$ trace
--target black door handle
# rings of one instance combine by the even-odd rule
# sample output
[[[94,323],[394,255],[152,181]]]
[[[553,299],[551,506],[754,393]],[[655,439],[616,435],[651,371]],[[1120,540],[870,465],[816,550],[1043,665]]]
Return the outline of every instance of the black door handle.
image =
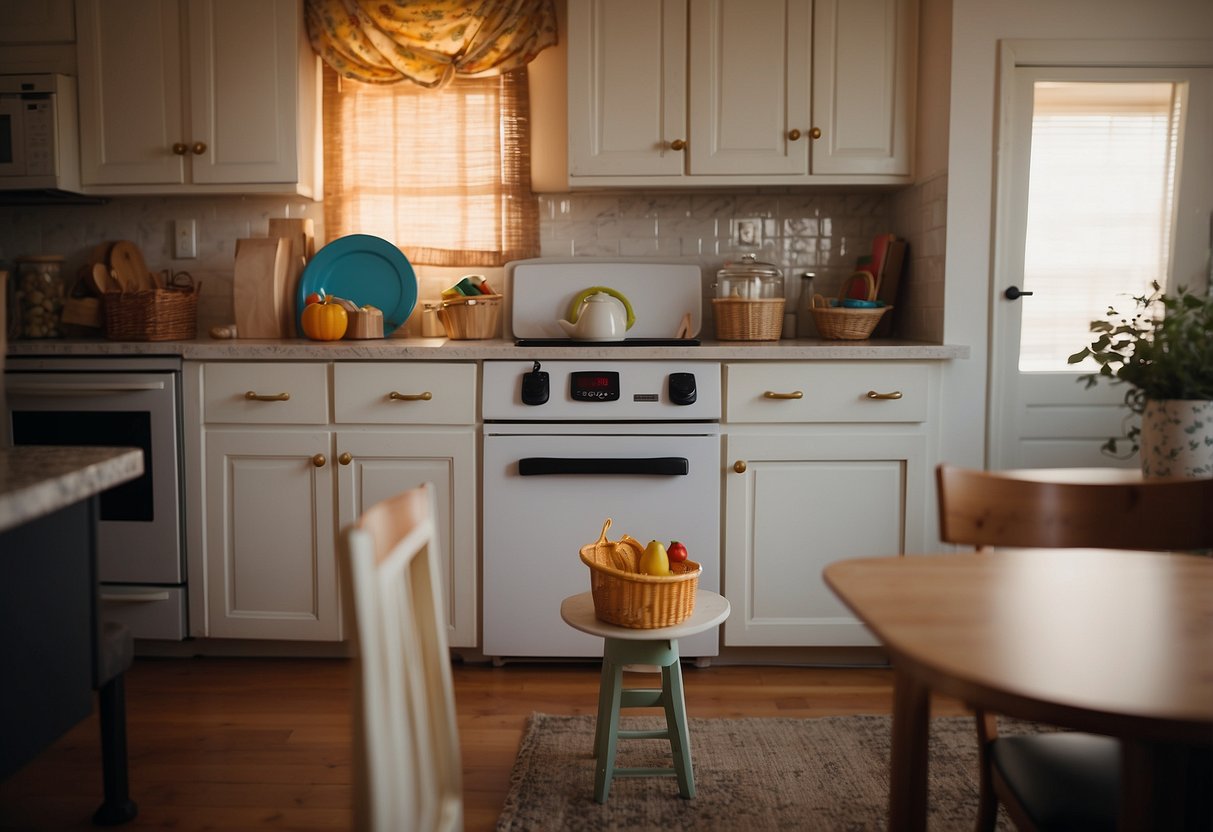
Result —
[[[1012,285],[1005,290],[1004,295],[1008,300],[1016,300],[1023,296],[1030,296],[1034,294],[1032,291],[1023,291],[1019,289],[1019,287]]]
[[[628,458],[564,458],[537,457],[519,459],[519,476],[534,476],[567,474],[580,475],[634,475],[687,476],[689,469],[688,460],[684,457]]]

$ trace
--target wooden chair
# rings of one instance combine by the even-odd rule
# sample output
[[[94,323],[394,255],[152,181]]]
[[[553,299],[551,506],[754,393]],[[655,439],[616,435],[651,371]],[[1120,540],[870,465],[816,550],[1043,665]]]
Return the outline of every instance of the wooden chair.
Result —
[[[398,832],[460,830],[463,822],[461,763],[441,583],[442,574],[435,529],[436,508],[431,485],[427,484],[372,506],[343,533],[344,586],[347,613],[352,619],[358,653],[354,689],[355,746],[354,751],[355,829]]]
[[[969,470],[944,464],[936,468],[941,539],[946,542],[988,548],[1095,548],[1197,551],[1213,547],[1213,479],[1117,481],[1082,484],[1035,479],[1030,475]],[[994,714],[977,712],[981,772],[978,830],[993,830],[1000,801],[1016,825],[1023,830],[1115,829],[1119,805],[1120,743],[1111,737],[1072,732],[998,738]]]

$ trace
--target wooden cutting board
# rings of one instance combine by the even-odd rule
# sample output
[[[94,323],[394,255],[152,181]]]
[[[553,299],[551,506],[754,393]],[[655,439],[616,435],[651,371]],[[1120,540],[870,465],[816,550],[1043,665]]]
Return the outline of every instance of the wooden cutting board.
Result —
[[[129,241],[116,241],[109,252],[109,262],[114,277],[124,292],[142,291],[155,289],[156,285],[148,269],[142,254],[136,245]]]
[[[312,219],[288,218],[270,218],[268,237],[288,239],[291,247],[289,254],[290,261],[285,288],[286,301],[282,308],[284,314],[283,329],[287,338],[300,333],[295,333],[296,309],[298,284],[307,262],[314,255],[314,223]]]
[[[237,240],[233,281],[233,300],[236,329],[239,338],[280,338],[293,336],[293,327],[287,328],[283,325],[290,321],[284,313],[291,244],[286,238],[271,237],[267,238],[247,238]]]

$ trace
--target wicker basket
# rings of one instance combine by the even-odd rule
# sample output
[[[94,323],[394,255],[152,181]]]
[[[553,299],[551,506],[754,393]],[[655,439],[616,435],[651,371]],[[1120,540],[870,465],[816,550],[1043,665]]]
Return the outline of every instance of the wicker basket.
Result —
[[[717,338],[721,340],[758,340],[762,341],[777,340],[781,338],[785,302],[783,298],[748,299],[744,298],[717,298],[713,300]]]
[[[672,576],[652,576],[619,568],[617,556],[612,555],[612,545],[605,540],[610,523],[608,519],[599,540],[580,549],[580,558],[590,569],[592,595],[596,617],[605,622],[632,629],[651,629],[675,625],[687,619],[693,611],[702,565],[690,560],[671,564]]]
[[[480,340],[498,337],[500,330],[500,319],[502,294],[464,297],[443,300],[438,315],[449,339],[456,340]]]
[[[840,304],[851,295],[847,294],[856,279],[863,279],[866,284],[865,299],[872,302],[875,298],[875,285],[870,273],[861,270],[844,282],[839,299],[828,303],[820,293],[813,296],[810,309],[819,334],[823,339],[858,340],[868,339],[884,314],[894,307],[888,306],[867,308],[845,307]]]
[[[170,279],[167,287],[135,292],[106,292],[103,301],[106,337],[111,340],[132,341],[156,341],[187,340],[196,338],[197,304],[201,283],[196,284],[187,272],[179,272]]]

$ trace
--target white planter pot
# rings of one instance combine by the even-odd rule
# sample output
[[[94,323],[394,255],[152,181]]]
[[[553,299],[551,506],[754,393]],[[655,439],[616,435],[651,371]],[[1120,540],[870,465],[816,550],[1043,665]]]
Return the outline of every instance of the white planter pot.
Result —
[[[1199,400],[1151,400],[1146,402],[1139,439],[1143,476],[1147,478],[1176,477],[1200,478],[1213,477],[1213,401]]]

